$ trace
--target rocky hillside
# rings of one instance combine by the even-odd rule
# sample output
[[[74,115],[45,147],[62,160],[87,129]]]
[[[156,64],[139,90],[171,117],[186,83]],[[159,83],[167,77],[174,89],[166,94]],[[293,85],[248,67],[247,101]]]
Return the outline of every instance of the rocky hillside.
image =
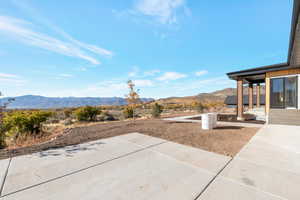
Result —
[[[188,104],[192,103],[196,101],[209,102],[224,102],[227,96],[232,96],[236,95],[236,89],[234,88],[228,88],[220,90],[219,90],[209,93],[201,93],[197,95],[193,96],[181,97],[173,97],[161,99],[157,100],[158,103],[165,104]],[[248,89],[246,86],[244,89],[244,94],[247,95],[248,93]],[[265,89],[262,85],[261,94],[263,94],[265,93]],[[256,94],[255,90],[255,86],[254,89],[254,94]]]
[[[177,103],[184,104],[188,104],[192,103],[196,101],[209,102],[209,101],[216,102],[224,102],[225,98],[228,96],[235,95],[236,89],[232,88],[225,88],[227,89],[220,90],[210,93],[201,93],[197,95],[193,96],[181,97],[173,97],[161,99],[157,100],[158,103],[165,104],[179,104]]]

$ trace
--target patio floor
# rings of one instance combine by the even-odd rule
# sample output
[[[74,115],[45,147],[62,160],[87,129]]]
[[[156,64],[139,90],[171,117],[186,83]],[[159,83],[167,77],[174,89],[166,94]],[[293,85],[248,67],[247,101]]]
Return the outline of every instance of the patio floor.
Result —
[[[78,199],[82,200],[101,199],[126,199],[130,200],[153,199],[169,199],[194,200],[231,158],[221,155],[170,142],[160,139],[136,133],[133,134],[125,135],[60,149],[52,150],[25,156],[16,157],[11,160],[1,195],[4,200],[34,200],[49,199],[53,200],[62,199]],[[0,163],[1,172],[5,172],[10,160],[2,160]],[[1,173],[2,181],[6,173]]]
[[[299,126],[268,125],[263,127],[241,151],[237,156],[233,158],[182,145],[156,138],[135,133],[68,147],[46,151],[30,155],[17,157],[10,160],[0,160],[0,179],[1,199],[6,200],[74,199],[87,200],[97,199],[122,200],[162,199],[195,200],[254,200],[277,200],[281,199],[298,200],[300,196],[300,137]]]
[[[268,125],[262,128],[238,154],[222,172],[201,196],[200,200],[215,200],[220,199],[233,200],[237,200],[241,199],[246,200],[275,200],[279,199],[298,200],[300,199],[300,192],[299,188],[300,182],[300,126]]]

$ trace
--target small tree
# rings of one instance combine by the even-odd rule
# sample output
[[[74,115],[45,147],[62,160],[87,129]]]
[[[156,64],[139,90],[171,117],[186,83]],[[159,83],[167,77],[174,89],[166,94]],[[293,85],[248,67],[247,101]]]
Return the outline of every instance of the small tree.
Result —
[[[96,121],[96,116],[100,114],[101,114],[101,110],[98,109],[98,108],[90,106],[85,106],[87,107],[82,107],[77,109],[76,111],[75,109],[75,115],[78,121]]]
[[[138,88],[136,91],[135,86],[135,85],[132,80],[128,80],[130,81],[127,81],[128,89],[129,87],[129,92],[126,96],[126,98],[128,103],[128,107],[129,108],[125,108],[125,112],[126,110],[127,109],[127,111],[132,110],[132,117],[134,121],[135,119],[135,112],[137,104],[141,103],[141,102],[138,92],[139,92]]]
[[[134,111],[131,106],[126,106],[123,111],[124,118],[128,119],[129,118],[133,118],[134,116]]]
[[[152,107],[152,117],[156,118],[160,117],[160,116],[163,111],[163,106],[158,104],[159,103],[155,103]]]

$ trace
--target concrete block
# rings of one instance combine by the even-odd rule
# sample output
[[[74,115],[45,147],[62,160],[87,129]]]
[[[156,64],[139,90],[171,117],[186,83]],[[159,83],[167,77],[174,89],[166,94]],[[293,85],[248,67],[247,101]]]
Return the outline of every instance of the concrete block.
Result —
[[[143,147],[147,147],[159,144],[168,141],[159,138],[153,137],[146,135],[138,133],[131,133],[129,134],[118,136],[119,139],[122,139],[133,143],[139,145]]]
[[[10,159],[6,159],[4,160],[0,160],[0,190],[2,186],[3,186],[5,177],[9,164]]]
[[[4,197],[3,200],[14,200],[18,199],[27,200],[38,200],[45,199],[49,200],[66,199],[78,199],[91,200],[98,199],[121,200],[140,200],[144,199],[159,200],[165,199],[180,200],[190,200],[195,198],[204,188],[214,176],[212,173],[206,173],[196,167],[185,165],[175,160],[149,150],[144,150],[90,169],[79,172],[70,176],[65,177],[13,194]]]
[[[258,132],[256,136],[255,135],[255,139],[259,139],[268,143],[279,146],[283,148],[286,148],[291,150],[292,151],[300,153],[300,147],[299,143],[300,139],[300,131],[299,126],[276,125],[275,125],[268,125]]]
[[[231,179],[241,184],[249,186],[257,189],[263,191],[291,200],[299,200],[300,194],[299,186],[300,184],[300,174],[289,172],[291,171],[278,170],[278,169],[267,166],[255,164],[247,161],[235,158],[224,170],[220,175],[230,179]]]
[[[238,158],[250,161],[257,164],[267,166],[281,170],[285,170],[293,172],[300,174],[300,154],[293,151],[291,151],[285,148],[281,148],[280,146],[274,145],[271,144],[258,139],[256,139],[250,143],[245,146],[242,150],[237,156]]]
[[[171,142],[169,142],[154,147],[150,149],[161,153],[162,153],[182,162],[204,169],[216,174],[217,173],[222,169],[231,158],[229,157],[214,153],[206,151],[200,149],[187,146]]]
[[[73,172],[82,169],[128,154],[136,151],[142,148],[115,137],[113,138],[105,139],[77,145],[70,146],[60,149],[56,149],[24,156],[17,157],[12,160],[4,189],[2,194],[7,194],[13,192],[62,176]]]
[[[245,186],[223,178],[217,178],[208,188],[197,200],[283,200],[283,199],[275,195],[270,194],[247,186]]]

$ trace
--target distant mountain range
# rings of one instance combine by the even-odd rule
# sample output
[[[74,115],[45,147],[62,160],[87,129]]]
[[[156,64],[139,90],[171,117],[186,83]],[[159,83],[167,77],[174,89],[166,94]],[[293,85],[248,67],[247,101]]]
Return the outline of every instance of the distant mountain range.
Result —
[[[60,97],[62,98],[54,97],[47,97],[31,95],[22,96],[16,97],[14,102],[10,104],[8,108],[15,109],[39,109],[58,108],[77,107],[89,105],[91,106],[104,105],[126,105],[127,103],[126,98],[114,97],[98,97],[100,98],[92,97]],[[201,93],[197,95],[193,96],[181,97],[172,97],[160,99],[156,100],[157,103],[164,104],[188,104],[196,101],[211,102],[224,102],[227,96],[236,95],[236,88],[225,88],[227,89],[219,90],[214,92],[208,93]],[[142,102],[150,102],[155,100],[151,98],[142,98]],[[4,102],[7,102],[8,98],[2,98],[0,101],[0,105],[3,105]],[[245,96],[248,92],[248,89],[244,87],[244,92]],[[264,94],[264,86],[262,89],[262,94]]]
[[[106,105],[126,105],[127,103],[126,99],[125,98],[115,97],[74,97],[49,97],[30,95],[26,95],[24,96],[14,97],[15,101],[14,101],[10,104],[9,104],[8,108],[13,109],[39,109],[60,108],[77,107],[91,105],[89,106]],[[0,99],[0,105],[2,105],[6,102],[8,101],[9,97],[5,98]],[[144,103],[145,102],[153,101],[155,99],[149,98],[143,98],[141,99]]]

